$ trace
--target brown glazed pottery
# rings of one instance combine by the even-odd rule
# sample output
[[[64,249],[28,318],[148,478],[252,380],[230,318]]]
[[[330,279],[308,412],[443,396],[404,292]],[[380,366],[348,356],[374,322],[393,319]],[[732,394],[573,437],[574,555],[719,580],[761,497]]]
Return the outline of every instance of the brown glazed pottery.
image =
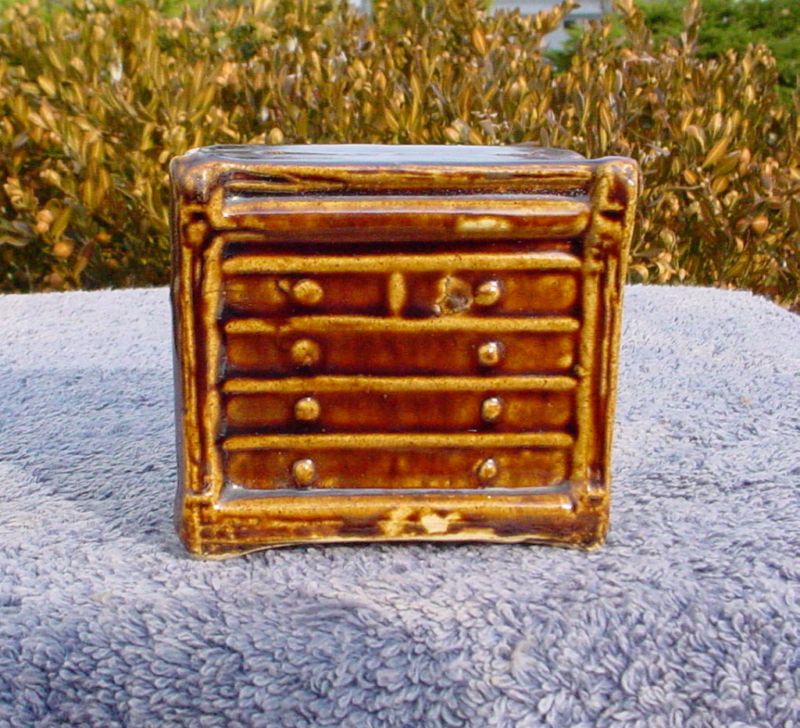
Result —
[[[194,150],[172,161],[173,298],[179,479],[175,522],[189,552],[211,558],[299,542],[428,541],[546,542],[587,547],[601,544],[608,526],[610,451],[619,340],[621,291],[639,181],[637,164],[626,158],[585,159],[574,153],[522,145],[505,147],[314,145],[306,146],[221,146]]]

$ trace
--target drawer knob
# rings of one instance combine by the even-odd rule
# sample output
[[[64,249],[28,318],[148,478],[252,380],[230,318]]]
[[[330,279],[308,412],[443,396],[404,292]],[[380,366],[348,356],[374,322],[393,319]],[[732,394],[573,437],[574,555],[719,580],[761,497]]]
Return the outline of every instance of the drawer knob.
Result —
[[[481,405],[481,416],[484,422],[493,423],[500,419],[503,409],[503,401],[498,397],[489,397],[484,399]]]
[[[478,359],[481,365],[489,367],[498,365],[501,360],[503,352],[502,346],[500,342],[492,340],[481,344],[478,348]]]
[[[474,292],[473,299],[475,303],[480,306],[487,307],[494,305],[499,301],[502,291],[502,287],[499,281],[493,279],[484,282],[477,286]]]
[[[310,366],[315,364],[319,361],[321,353],[320,347],[315,341],[308,339],[299,339],[292,344],[291,351],[291,358],[294,364],[298,366]]]
[[[292,476],[296,484],[302,487],[306,487],[312,484],[316,478],[316,467],[314,461],[308,457],[294,462],[292,466]]]
[[[320,405],[317,399],[311,395],[300,399],[295,403],[294,410],[295,418],[300,421],[307,422],[312,422],[317,420],[320,415]]]
[[[291,295],[295,302],[305,306],[313,306],[321,302],[323,298],[323,289],[316,281],[309,279],[301,279],[294,284],[291,290]]]
[[[486,483],[492,480],[497,476],[499,469],[496,461],[492,458],[485,458],[479,465],[477,471],[477,476],[481,483]]]

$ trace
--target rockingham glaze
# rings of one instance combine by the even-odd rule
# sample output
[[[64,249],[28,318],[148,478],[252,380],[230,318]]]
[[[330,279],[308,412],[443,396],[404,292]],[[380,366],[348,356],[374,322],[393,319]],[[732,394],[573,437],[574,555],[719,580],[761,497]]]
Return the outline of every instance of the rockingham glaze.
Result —
[[[524,146],[501,147],[315,145],[307,146],[226,146],[195,150],[172,161],[174,268],[173,272],[179,476],[176,522],[189,551],[211,558],[292,543],[402,540],[550,542],[588,547],[602,542],[608,524],[610,453],[620,322],[621,291],[640,175],[634,161],[621,158],[587,160],[570,152]]]

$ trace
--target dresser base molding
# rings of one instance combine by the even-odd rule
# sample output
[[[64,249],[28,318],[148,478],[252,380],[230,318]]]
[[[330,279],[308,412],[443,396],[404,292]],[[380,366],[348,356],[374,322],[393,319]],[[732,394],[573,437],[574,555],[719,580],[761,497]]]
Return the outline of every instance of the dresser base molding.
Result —
[[[237,487],[227,487],[217,502],[195,496],[186,500],[187,516],[182,522],[181,537],[193,554],[219,559],[267,548],[300,544],[331,543],[439,541],[449,542],[545,543],[586,549],[601,546],[608,526],[606,493],[602,488],[582,491],[569,483],[550,487],[497,489],[490,494],[480,489],[454,491],[421,489],[398,492],[387,490],[361,490],[356,498],[349,489],[325,491],[254,491]]]

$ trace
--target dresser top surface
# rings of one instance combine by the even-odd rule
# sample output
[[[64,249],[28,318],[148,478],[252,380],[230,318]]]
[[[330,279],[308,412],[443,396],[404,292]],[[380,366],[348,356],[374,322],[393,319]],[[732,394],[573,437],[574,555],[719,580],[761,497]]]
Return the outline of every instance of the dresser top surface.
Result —
[[[569,163],[585,161],[584,156],[568,150],[539,147],[531,144],[523,144],[504,146],[435,145],[330,144],[312,144],[308,145],[218,145],[191,150],[184,156],[194,162],[213,161],[243,164],[291,166],[402,167],[433,166],[499,166],[550,163]]]

